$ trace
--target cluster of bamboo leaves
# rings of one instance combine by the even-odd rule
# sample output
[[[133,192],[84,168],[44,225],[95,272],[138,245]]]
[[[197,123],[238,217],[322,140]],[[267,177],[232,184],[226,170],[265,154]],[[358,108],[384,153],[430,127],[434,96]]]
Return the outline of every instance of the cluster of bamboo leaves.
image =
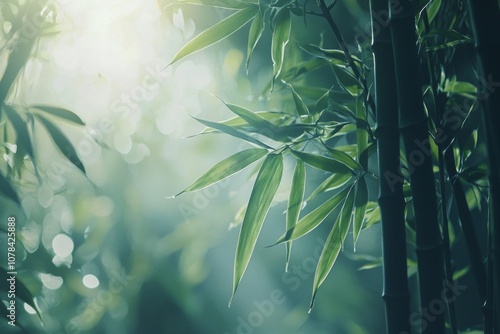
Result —
[[[61,121],[77,126],[84,126],[83,120],[74,113],[66,109],[48,105],[37,104],[25,106],[17,102],[16,96],[23,87],[22,78],[26,63],[36,51],[37,41],[42,36],[53,34],[56,29],[56,22],[48,17],[56,14],[56,8],[47,1],[33,1],[21,2],[14,0],[10,0],[0,3],[1,15],[2,33],[0,54],[2,59],[7,59],[7,63],[0,81],[0,129],[2,160],[0,164],[0,195],[20,205],[21,189],[27,185],[25,173],[34,174],[40,183],[43,179],[43,172],[38,169],[38,155],[40,151],[40,145],[36,145],[35,139],[39,132],[46,132],[62,155],[66,158],[85,175],[85,169],[83,163],[79,158],[73,145],[57,123]],[[19,278],[16,282],[16,296],[34,308],[40,314],[34,302],[34,296]],[[6,292],[1,295],[7,297],[8,285],[8,275],[6,270],[0,266],[0,292]],[[7,233],[7,225],[1,224],[0,233]],[[5,304],[1,302],[0,307],[8,313]],[[21,239],[17,247],[21,247]]]
[[[269,86],[274,88],[273,92],[293,101],[291,110],[269,111],[254,111],[226,102],[226,107],[234,114],[233,118],[220,122],[196,119],[208,128],[202,133],[223,133],[250,143],[252,147],[233,155],[217,164],[180,193],[199,190],[228,177],[259,161],[258,171],[247,207],[239,213],[242,217],[234,265],[233,297],[247,267],[274,196],[281,182],[291,182],[291,187],[285,221],[285,232],[274,244],[286,244],[288,265],[292,241],[305,235],[330,218],[337,208],[337,214],[317,265],[313,286],[311,308],[319,286],[325,281],[336,260],[350,230],[356,243],[361,230],[380,222],[380,208],[369,193],[367,179],[379,180],[377,161],[373,95],[370,77],[372,58],[368,45],[347,45],[331,14],[337,1],[328,4],[321,0],[315,4],[293,0],[263,1],[211,0],[183,0],[176,3],[182,5],[200,5],[226,9],[231,13],[223,20],[202,32],[185,45],[174,57],[171,64],[220,41],[249,24],[246,69],[250,66],[253,51],[264,33],[271,33],[271,59],[273,67]],[[454,58],[457,48],[470,46],[472,42],[463,2],[447,4],[439,0],[413,2],[419,61],[429,69],[423,76],[422,97],[428,123],[436,187],[435,191],[440,194],[439,202],[440,214],[438,218],[443,230],[446,248],[450,249],[455,243],[454,230],[461,227],[447,220],[447,210],[456,210],[450,188],[460,186],[465,203],[459,202],[470,210],[485,211],[483,204],[488,197],[483,139],[479,137],[479,128],[476,84],[457,79]],[[403,239],[415,248],[415,218],[412,193],[409,182],[413,167],[401,153],[400,160],[403,179],[404,215],[406,234]],[[319,36],[313,36],[306,42],[294,39],[294,29],[307,29],[307,20],[325,20],[325,35],[334,36],[340,49],[325,48]],[[316,169],[328,176],[311,194],[305,194],[306,174]],[[295,159],[295,171],[291,180],[283,180],[283,158],[287,154]],[[331,197],[306,214],[302,212],[306,204],[318,195],[330,191]],[[317,69],[335,79],[333,86],[325,87],[313,79]],[[461,117],[458,126],[447,125],[444,110],[459,110]],[[450,280],[456,279],[468,272],[468,266],[447,274]],[[445,143],[435,144],[436,133],[444,128],[447,138]],[[301,51],[301,57],[287,57],[291,49]],[[407,265],[416,266],[414,256],[410,254]],[[444,170],[444,155],[447,159],[448,170]],[[484,261],[480,256],[470,261]],[[371,268],[378,264],[367,264]]]

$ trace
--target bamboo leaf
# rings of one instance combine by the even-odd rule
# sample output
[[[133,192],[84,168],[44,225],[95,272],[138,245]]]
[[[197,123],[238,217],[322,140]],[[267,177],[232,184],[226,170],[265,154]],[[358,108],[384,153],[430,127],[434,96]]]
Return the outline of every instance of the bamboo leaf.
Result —
[[[296,108],[297,114],[299,117],[302,116],[308,116],[309,114],[309,109],[300,96],[295,90],[292,85],[289,85],[290,89],[291,89]]]
[[[332,64],[332,68],[335,74],[337,80],[339,84],[348,92],[354,97],[361,95],[361,91],[359,82],[353,74],[349,72],[346,68]]]
[[[350,179],[351,181],[352,175],[347,174],[335,173],[329,177],[319,185],[307,199],[306,202],[310,201],[318,195],[324,192],[333,191],[331,190],[337,189],[346,184]]]
[[[27,126],[27,123],[19,115],[17,111],[10,106],[4,104],[4,109],[16,133],[16,138],[17,144],[21,146],[25,149],[27,154],[31,157],[32,161],[34,158],[34,153]]]
[[[20,201],[17,193],[13,187],[8,179],[0,172],[0,191],[6,196],[18,204],[20,204]]]
[[[250,61],[254,50],[263,33],[265,27],[262,13],[259,9],[252,22],[249,33],[247,52],[246,68],[249,69]]]
[[[345,198],[350,188],[347,188],[336,194],[331,198],[314,210],[305,216],[291,229],[290,229],[276,241],[273,245],[276,245],[288,241],[294,240],[303,236],[311,231],[316,228],[319,224],[325,220],[328,216]]]
[[[271,54],[273,65],[273,83],[280,75],[282,70],[284,59],[286,46],[290,39],[291,23],[290,11],[285,8],[280,10],[276,17],[275,25],[273,30],[271,46]]]
[[[189,55],[212,45],[228,37],[241,28],[258,13],[258,7],[255,5],[250,5],[247,7],[240,10],[199,34],[189,42],[180,50],[179,50],[170,63],[170,65]]]
[[[350,226],[352,213],[354,202],[354,187],[349,188],[349,192],[346,198],[340,213],[328,237],[320,256],[316,270],[314,279],[312,296],[310,308],[311,310],[313,308],[315,297],[318,289],[324,281],[331,270],[343,246],[343,243],[347,235]]]
[[[39,114],[35,115],[44,126],[47,130],[56,145],[66,158],[77,167],[85,174],[86,172],[83,164],[79,158],[73,146],[64,133],[47,119]]]
[[[346,153],[337,149],[332,148],[328,147],[328,151],[330,154],[332,158],[348,167],[353,170],[363,171],[363,167],[356,161],[350,156]]]
[[[222,180],[238,172],[259,159],[268,153],[267,149],[255,148],[251,148],[235,154],[218,163],[210,169],[192,184],[182,191],[173,197],[178,196],[183,193],[199,190]]]
[[[85,125],[84,121],[77,115],[74,113],[66,109],[55,107],[43,105],[33,105],[29,108],[34,108],[45,112],[60,118],[71,122],[80,125]]]
[[[334,173],[352,174],[352,171],[344,164],[330,158],[325,157],[320,155],[292,150],[291,150],[293,155],[308,164],[318,169]]]
[[[353,233],[354,249],[356,249],[356,243],[358,239],[361,230],[365,215],[368,202],[368,191],[365,179],[364,177],[361,177],[356,185],[356,190],[355,205],[353,223]]]
[[[256,139],[239,131],[235,129],[230,126],[220,123],[213,122],[196,118],[197,117],[193,117],[194,119],[208,127],[215,129],[235,137],[239,138],[267,149],[271,149],[273,148],[268,145],[267,145]]]
[[[304,195],[305,189],[306,171],[304,163],[298,159],[292,181],[292,186],[290,192],[286,217],[286,229],[289,230],[293,228],[297,223],[298,219],[302,206]],[[286,266],[285,271],[288,271],[288,266],[290,258],[291,253],[292,241],[286,243]]]
[[[230,304],[245,271],[247,267],[252,254],[259,234],[273,198],[279,186],[281,180],[283,169],[283,159],[282,155],[276,154],[269,154],[265,160],[258,174],[250,197],[245,215],[240,232],[235,256],[233,289]]]

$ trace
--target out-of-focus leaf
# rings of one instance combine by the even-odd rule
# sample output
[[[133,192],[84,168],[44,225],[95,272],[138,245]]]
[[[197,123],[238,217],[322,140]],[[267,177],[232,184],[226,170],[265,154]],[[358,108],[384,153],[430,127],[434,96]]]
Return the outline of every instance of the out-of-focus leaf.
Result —
[[[233,219],[233,220],[228,227],[228,230],[231,230],[236,227],[242,224],[244,217],[246,213],[247,208],[247,204],[245,204],[238,210]]]
[[[174,197],[186,192],[196,191],[218,182],[238,172],[259,159],[268,153],[268,150],[259,148],[251,148],[235,154],[225,159],[218,163],[210,169],[192,184],[176,195]]]
[[[337,189],[346,184],[352,177],[352,175],[339,173],[335,173],[329,177],[319,185],[307,199],[306,202],[309,202],[319,194]]]
[[[256,4],[256,2],[251,1],[229,0],[178,0],[175,4],[180,4],[180,5],[184,4],[201,5],[211,7],[221,8],[228,9],[243,9],[247,8],[251,4]],[[172,5],[170,2],[166,5]]]
[[[362,227],[368,202],[368,191],[366,183],[364,176],[359,179],[356,185],[356,190],[355,205],[353,223],[353,232],[354,250]]]
[[[284,61],[285,51],[286,46],[290,39],[291,23],[290,11],[286,8],[281,9],[275,19],[275,23],[272,35],[271,50],[271,54],[273,65],[273,83],[280,76]]]
[[[65,135],[53,124],[49,120],[42,116],[37,114],[37,117],[47,130],[56,145],[66,158],[77,167],[85,174],[86,172],[83,164],[77,155],[76,151],[71,143]]]
[[[220,131],[235,137],[239,138],[267,149],[273,149],[269,145],[265,144],[260,141],[233,128],[224,124],[209,121],[200,119],[195,117],[192,117],[195,119],[206,126]]]
[[[240,10],[199,34],[189,42],[180,50],[179,50],[170,63],[170,65],[187,56],[195,52],[199,51],[220,41],[228,37],[241,28],[258,13],[258,5],[248,5],[248,7]]]
[[[368,133],[366,128],[370,126],[366,122],[366,116],[364,107],[360,102],[356,111],[357,122],[356,123],[357,130],[356,131],[357,142],[356,149],[357,149],[356,154],[357,160],[365,171],[368,169],[368,156],[364,154],[368,146]]]
[[[7,105],[5,103],[3,107],[10,120],[12,125],[16,132],[17,140],[17,144],[21,146],[25,149],[27,154],[34,160],[34,154],[33,149],[26,122],[21,118],[15,109]]]
[[[230,304],[248,264],[254,249],[259,234],[273,198],[280,184],[283,170],[283,157],[279,154],[269,154],[265,160],[257,176],[248,204],[246,212],[241,228],[236,251],[234,267],[234,275],[232,296],[229,304]]]
[[[254,50],[263,33],[265,27],[262,13],[259,9],[253,20],[250,28],[248,41],[246,65],[247,71],[249,67],[251,58]]]
[[[351,187],[338,217],[327,239],[319,259],[314,278],[312,296],[310,307],[312,310],[314,303],[315,297],[318,289],[324,281],[331,270],[342,248],[350,226],[352,213],[354,204],[355,192],[354,187]]]
[[[476,148],[478,136],[478,132],[477,129],[473,131],[472,131],[462,151],[461,158],[461,165],[459,166],[463,166],[465,162],[470,156],[475,148]]]
[[[298,79],[302,75],[306,74],[323,67],[329,65],[329,62],[323,59],[319,58],[313,58],[306,61],[300,62],[296,65],[291,67],[282,73],[282,81],[289,82]],[[318,89],[325,90],[322,88],[316,88]]]
[[[309,114],[309,109],[301,97],[295,90],[292,85],[289,85],[290,89],[291,89],[295,104],[298,117],[299,116],[308,116]]]
[[[302,206],[304,196],[306,175],[306,171],[305,166],[303,162],[299,160],[297,162],[292,181],[292,187],[291,187],[286,216],[286,231],[291,230],[297,223],[298,219]],[[292,243],[290,240],[286,245],[286,264],[285,271],[288,271],[288,266],[290,258],[291,252]]]
[[[33,295],[24,284],[23,282],[16,277],[8,274],[8,272],[2,267],[0,267],[0,291],[9,291],[9,282],[7,279],[14,277],[15,279],[15,292],[16,298],[18,298],[29,305],[34,309],[41,320],[42,320],[40,313],[34,301],[34,297]]]
[[[302,218],[293,228],[289,230],[276,241],[274,245],[284,242],[297,239],[308,233],[318,226],[345,198],[350,188],[346,188],[338,193],[314,210]]]
[[[29,108],[34,108],[45,112],[60,118],[71,122],[80,125],[85,125],[84,121],[77,115],[74,113],[66,109],[51,106],[41,105],[33,105]]]
[[[16,191],[15,190],[8,179],[0,172],[0,191],[6,196],[18,204],[20,204],[19,198]]]
[[[336,160],[319,155],[310,153],[302,152],[291,150],[293,155],[307,164],[319,169],[333,173],[353,174],[352,173],[351,169],[344,164]]]

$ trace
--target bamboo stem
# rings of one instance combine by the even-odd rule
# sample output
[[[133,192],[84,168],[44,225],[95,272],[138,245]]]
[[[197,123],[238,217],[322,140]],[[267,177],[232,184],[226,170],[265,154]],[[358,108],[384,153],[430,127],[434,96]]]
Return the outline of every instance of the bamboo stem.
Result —
[[[372,47],[374,58],[375,87],[377,115],[377,130],[376,128],[380,182],[379,197],[378,202],[381,210],[383,253],[383,271],[384,275],[383,298],[385,303],[387,331],[388,334],[410,333],[410,296],[407,277],[405,221],[404,216],[405,201],[403,195],[403,179],[400,175],[400,156],[397,95],[395,95],[396,83],[391,37],[389,27],[382,27],[378,34],[373,34]],[[370,0],[371,13],[377,13],[383,10],[388,11],[388,0]],[[395,182],[393,176],[398,176]],[[374,23],[372,16],[372,28]]]
[[[488,256],[488,275],[489,279],[488,286],[494,291],[488,291],[488,297],[492,296],[493,300],[488,299],[485,305],[489,308],[493,307],[493,320],[489,323],[494,325],[493,332],[500,330],[500,280],[500,255],[498,254],[500,245],[500,134],[497,128],[500,123],[500,92],[496,85],[500,80],[500,65],[497,61],[500,57],[500,11],[498,2],[494,0],[488,0],[474,1],[468,0],[467,4],[469,9],[472,29],[475,40],[475,44],[482,71],[482,82],[485,86],[486,94],[482,100],[483,112],[487,133],[487,143],[489,166],[490,201],[491,215],[489,225],[489,238],[490,242]],[[492,277],[498,278],[491,282]]]
[[[417,54],[414,15],[411,2],[407,0],[401,0],[398,12],[391,5],[391,28],[398,92],[399,116],[399,126],[403,138],[406,156],[410,169],[410,182],[415,212],[416,228],[416,248],[420,288],[421,310],[429,310],[435,302],[440,300],[443,289],[444,273],[443,249],[439,226],[436,195],[433,170],[432,156],[422,148],[429,141],[427,121],[423,106],[419,73],[419,63]],[[422,326],[420,330],[424,333],[440,334],[445,332],[445,317],[444,312],[434,312],[427,322],[422,319]]]

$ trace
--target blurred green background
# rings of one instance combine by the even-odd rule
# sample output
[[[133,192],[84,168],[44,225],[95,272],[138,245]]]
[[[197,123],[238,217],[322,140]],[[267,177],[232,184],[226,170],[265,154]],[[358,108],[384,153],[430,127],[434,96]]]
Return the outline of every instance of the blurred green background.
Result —
[[[333,218],[311,233],[295,242],[289,272],[285,273],[285,246],[268,247],[284,232],[287,189],[280,189],[245,275],[230,308],[228,302],[231,294],[234,254],[239,228],[231,228],[239,209],[248,201],[253,179],[252,168],[205,190],[170,199],[218,161],[244,148],[246,144],[218,134],[189,137],[204,130],[191,116],[215,121],[232,117],[218,98],[256,110],[280,110],[288,102],[280,93],[262,94],[262,88],[270,81],[272,73],[267,41],[258,46],[248,76],[245,69],[246,30],[221,43],[172,66],[166,67],[174,54],[194,35],[228,15],[228,11],[188,5],[164,7],[166,3],[149,0],[69,1],[52,1],[55,26],[38,40],[32,56],[21,74],[11,101],[19,105],[45,104],[66,108],[78,114],[86,123],[85,128],[59,123],[74,145],[87,170],[88,179],[58,153],[46,132],[38,131],[34,140],[43,182],[39,183],[30,170],[24,171],[21,189],[22,209],[1,197],[2,222],[10,215],[16,215],[19,235],[17,262],[19,277],[36,297],[36,304],[41,312],[42,322],[29,305],[18,310],[17,319],[27,333],[298,333],[382,333],[385,327],[381,288],[381,269],[357,270],[364,264],[380,256],[379,226],[363,231],[355,253],[350,238],[332,272],[320,289],[314,309],[308,313],[314,269]],[[367,19],[357,1],[348,1],[338,6],[341,25],[363,27],[367,21],[354,22],[351,15]],[[297,40],[320,36],[321,25],[312,19]],[[324,179],[325,174],[311,171],[308,175],[308,187],[312,188]],[[14,329],[1,322],[2,332],[22,332],[21,328]],[[294,165],[288,164],[283,177],[291,179]],[[14,6],[17,1],[4,1],[1,6]],[[371,197],[376,198],[376,187],[371,188]],[[354,32],[347,28],[346,39]]]

